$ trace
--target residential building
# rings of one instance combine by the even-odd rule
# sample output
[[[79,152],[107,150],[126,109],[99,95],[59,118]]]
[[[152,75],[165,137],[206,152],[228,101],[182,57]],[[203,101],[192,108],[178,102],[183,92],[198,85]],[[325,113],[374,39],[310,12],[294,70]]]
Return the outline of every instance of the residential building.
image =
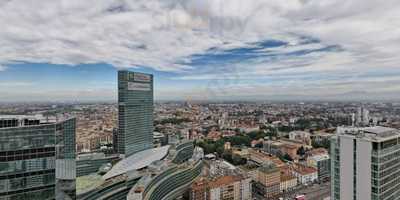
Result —
[[[275,156],[269,155],[259,150],[250,149],[248,150],[249,156],[249,160],[259,165],[261,165],[266,162],[272,162],[278,167],[280,167],[285,165],[285,163],[279,159],[279,158]]]
[[[276,197],[280,192],[280,180],[281,182],[280,172],[279,168],[272,162],[266,162],[259,168],[258,169],[257,180],[253,185],[253,194],[254,194],[259,198],[267,198],[267,199]]]
[[[310,133],[305,131],[293,131],[289,133],[289,139],[292,140],[298,141],[302,142],[307,145],[311,145],[311,142]]]
[[[281,174],[280,181],[280,191],[281,193],[293,190],[297,185],[297,178],[295,176],[288,174]]]
[[[126,157],[143,150],[149,149],[153,147],[153,75],[127,71],[119,71],[118,74],[118,136],[117,140],[118,142],[118,152]]]
[[[316,154],[318,155],[314,155],[307,157],[307,164],[308,166],[316,168],[318,171],[318,180],[320,181],[324,181],[329,180],[330,176],[330,168],[331,162],[330,158],[328,154]]]
[[[191,187],[190,194],[190,199],[193,200],[251,200],[251,178],[242,176],[232,175],[226,175],[213,178],[203,178],[193,183]]]
[[[299,183],[304,185],[311,184],[318,180],[318,171],[317,169],[313,167],[309,167],[301,164],[292,164],[291,167],[291,171],[293,176],[297,177]]]

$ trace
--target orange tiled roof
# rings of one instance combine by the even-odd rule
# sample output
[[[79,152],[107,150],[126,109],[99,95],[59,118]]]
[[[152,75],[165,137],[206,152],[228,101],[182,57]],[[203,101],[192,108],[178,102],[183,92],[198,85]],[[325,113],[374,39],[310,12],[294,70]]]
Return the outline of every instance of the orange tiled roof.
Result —
[[[243,178],[236,176],[221,176],[223,177],[218,177],[218,178],[212,181],[210,181],[209,186],[212,188],[220,187],[226,185],[236,182],[241,180]]]

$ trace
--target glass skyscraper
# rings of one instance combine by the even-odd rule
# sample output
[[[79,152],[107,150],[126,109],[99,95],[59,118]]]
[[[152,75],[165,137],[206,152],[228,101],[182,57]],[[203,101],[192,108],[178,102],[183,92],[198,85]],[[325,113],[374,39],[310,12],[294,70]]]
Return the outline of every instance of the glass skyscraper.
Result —
[[[127,157],[137,152],[148,149],[153,147],[153,75],[127,71],[118,71],[118,105],[119,109],[118,128],[118,152],[125,155]]]
[[[57,122],[42,121],[31,116],[0,116],[0,200],[11,200],[16,199],[20,200],[31,199],[39,200],[44,199],[75,199],[75,118],[73,118]]]
[[[336,136],[331,139],[331,200],[390,200],[399,199],[400,193],[400,178],[399,174],[400,160],[400,130],[384,127],[367,127],[363,128],[355,127],[338,127]]]

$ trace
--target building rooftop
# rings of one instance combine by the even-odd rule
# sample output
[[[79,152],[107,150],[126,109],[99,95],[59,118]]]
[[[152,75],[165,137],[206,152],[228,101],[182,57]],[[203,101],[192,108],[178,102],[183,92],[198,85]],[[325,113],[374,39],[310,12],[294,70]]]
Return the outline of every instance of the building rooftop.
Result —
[[[103,179],[107,179],[124,174],[130,171],[141,169],[148,166],[155,161],[161,160],[167,156],[168,155],[168,151],[170,147],[171,146],[167,145],[162,147],[149,149],[139,152],[128,157],[124,159],[119,162],[107,173],[103,176]]]
[[[216,180],[211,180],[209,183],[210,188],[216,188],[230,184],[238,181],[242,180],[242,177],[236,176],[222,176],[215,179]]]
[[[0,115],[0,119],[44,119],[43,115]]]
[[[392,128],[379,126],[375,126],[373,127],[338,127],[337,130],[337,135],[344,135],[351,136],[355,137],[355,136],[369,140],[379,142],[396,138],[400,137],[400,130]]]
[[[315,168],[302,165],[294,165],[293,170],[302,175],[307,175],[309,174],[316,173],[319,171]]]
[[[272,162],[265,162],[258,170],[264,173],[271,173],[279,171],[279,168]]]
[[[76,179],[76,193],[78,194],[82,194],[86,192],[90,191],[104,183],[104,181],[100,175],[94,174],[90,174],[90,175],[78,177]]]

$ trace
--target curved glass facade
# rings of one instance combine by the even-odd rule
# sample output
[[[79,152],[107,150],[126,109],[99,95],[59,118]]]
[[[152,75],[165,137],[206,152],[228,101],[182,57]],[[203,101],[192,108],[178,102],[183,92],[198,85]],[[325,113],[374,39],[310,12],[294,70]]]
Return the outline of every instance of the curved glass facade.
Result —
[[[101,187],[84,194],[78,196],[78,199],[87,200],[97,200],[101,198],[102,199],[106,200],[108,199],[113,200],[117,200],[121,199],[125,200],[127,195],[128,194],[131,187],[133,187],[140,178],[135,178],[137,179],[127,180],[112,180],[115,182],[111,182],[108,184],[104,185]]]
[[[159,200],[174,199],[178,194],[177,189],[182,190],[182,187],[187,186],[195,180],[201,173],[203,165],[203,162],[200,160],[195,163],[191,166],[177,167],[181,169],[173,172],[167,171],[159,175],[164,177],[155,184],[150,188],[145,191],[143,199],[148,200]]]
[[[176,147],[176,151],[175,156],[173,159],[173,163],[177,164],[181,164],[186,161],[190,159],[193,155],[194,147],[194,145],[192,141],[191,142],[187,142],[179,145]]]

